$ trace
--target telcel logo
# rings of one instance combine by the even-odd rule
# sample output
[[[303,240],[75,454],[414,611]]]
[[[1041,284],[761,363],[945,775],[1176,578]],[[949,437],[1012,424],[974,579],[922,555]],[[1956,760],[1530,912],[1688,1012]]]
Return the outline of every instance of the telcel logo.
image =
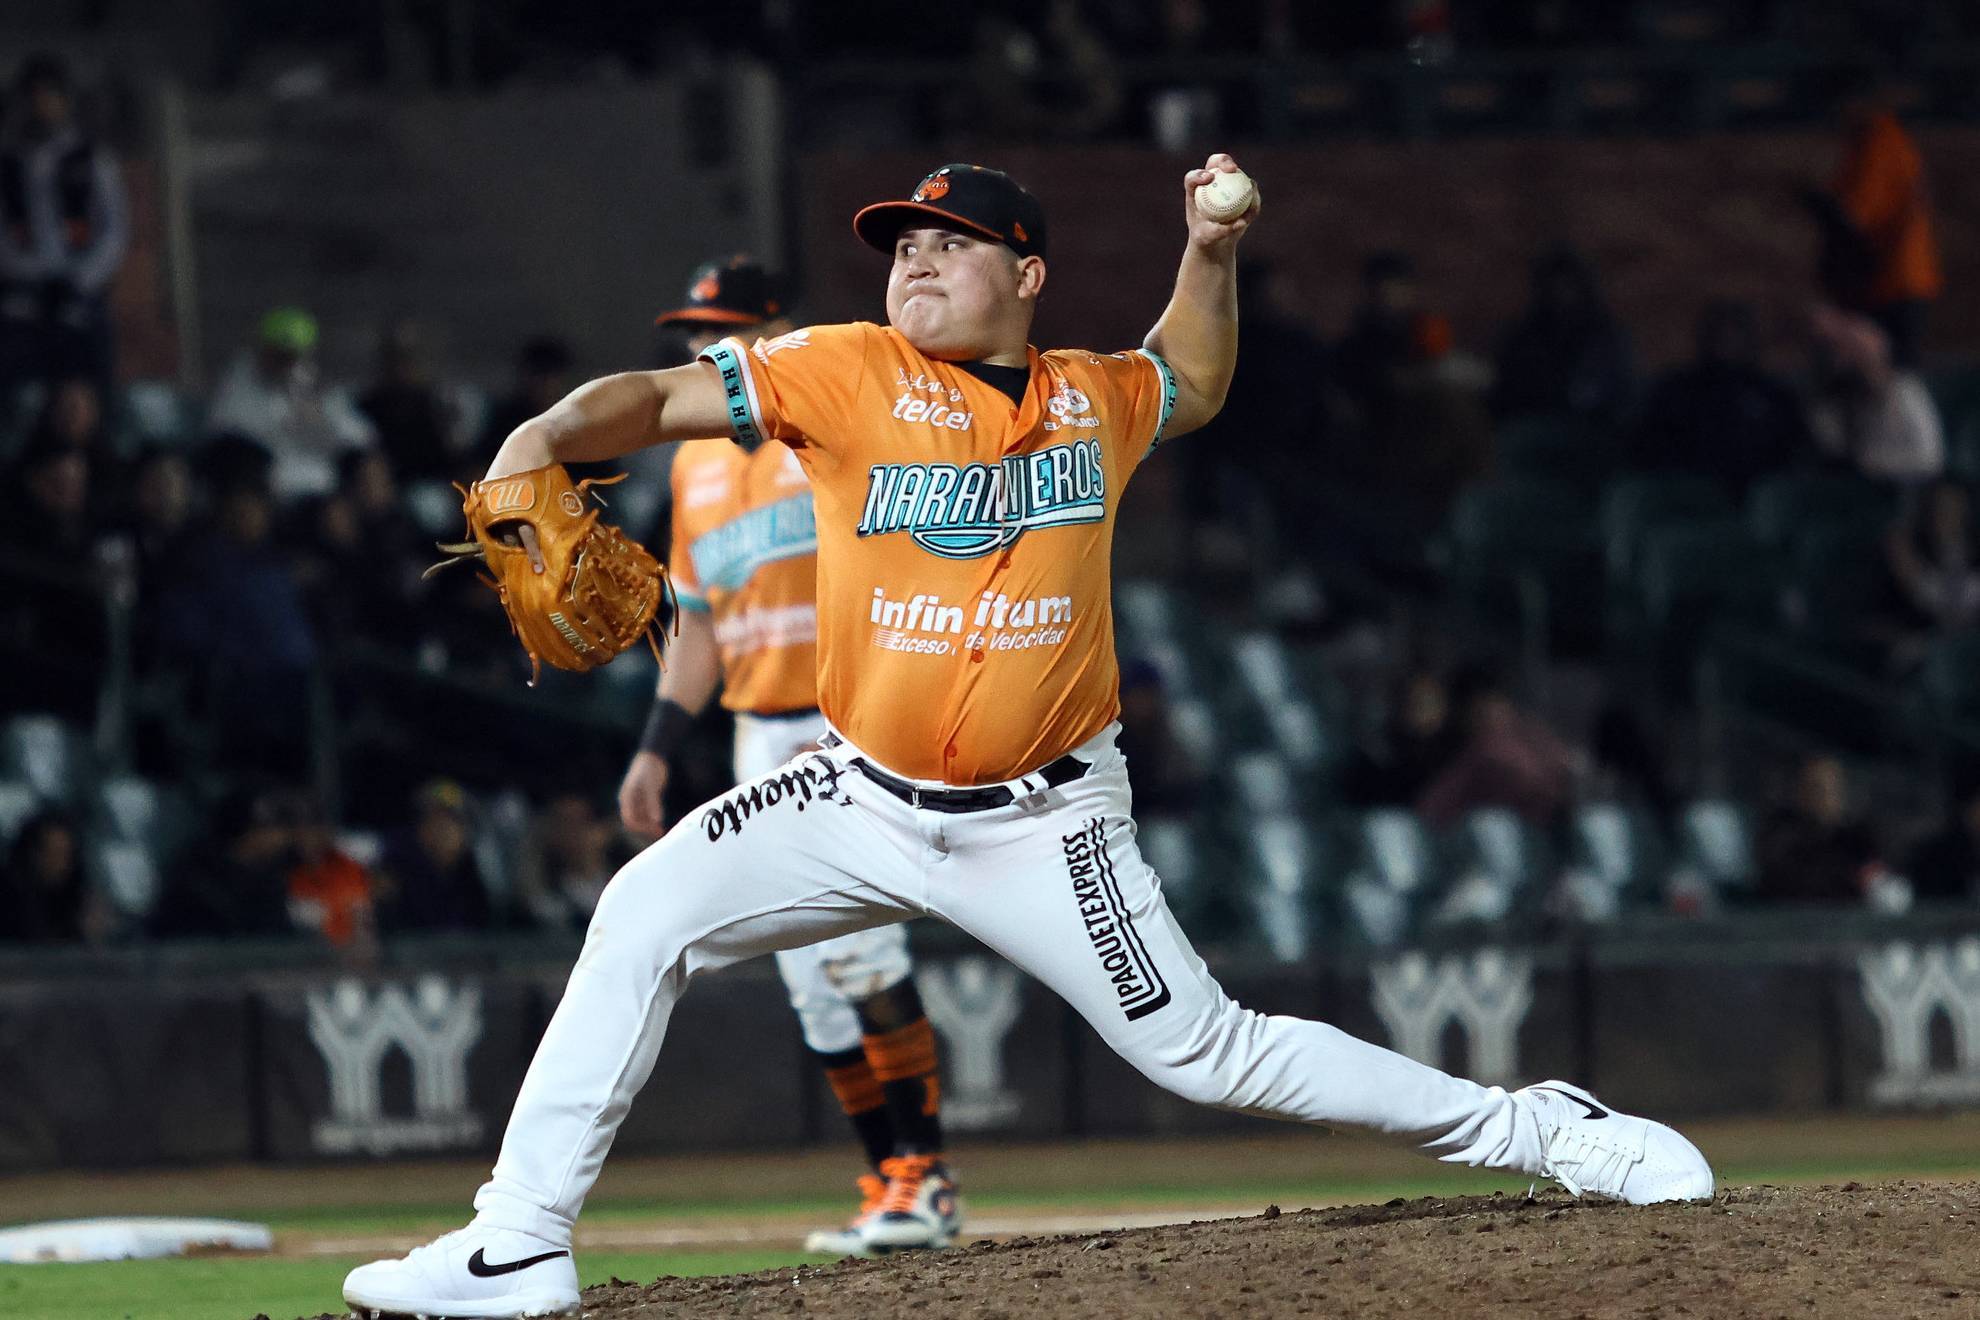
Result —
[[[911,391],[898,397],[891,413],[894,418],[911,423],[926,423],[930,426],[957,431],[968,431],[973,423],[973,413],[951,407],[946,403],[918,396]]]

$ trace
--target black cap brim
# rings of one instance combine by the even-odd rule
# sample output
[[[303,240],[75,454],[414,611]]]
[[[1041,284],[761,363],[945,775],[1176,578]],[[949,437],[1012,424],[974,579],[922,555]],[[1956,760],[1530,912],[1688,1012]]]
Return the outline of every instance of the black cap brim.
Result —
[[[1003,244],[1007,241],[1004,236],[954,213],[929,204],[905,201],[872,204],[857,212],[852,222],[857,236],[869,246],[891,256],[899,233],[911,226],[950,228],[956,232],[977,236],[994,243]]]

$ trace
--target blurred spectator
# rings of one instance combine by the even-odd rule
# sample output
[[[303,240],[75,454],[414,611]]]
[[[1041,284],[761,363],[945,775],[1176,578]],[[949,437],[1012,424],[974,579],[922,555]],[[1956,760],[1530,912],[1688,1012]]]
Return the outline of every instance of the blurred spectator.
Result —
[[[106,507],[120,480],[119,462],[104,425],[101,399],[92,380],[72,375],[53,384],[30,433],[29,448],[44,447],[75,450],[85,455],[89,462],[91,498],[98,508]]]
[[[1809,424],[1819,452],[1870,477],[1915,484],[1937,475],[1945,464],[1941,423],[1931,395],[1916,372],[1893,365],[1886,334],[1869,319],[1822,305],[1811,316],[1816,372],[1815,395],[1809,408]]]
[[[1402,528],[1421,536],[1443,524],[1458,490],[1490,473],[1494,455],[1494,432],[1482,387],[1489,371],[1454,351],[1450,324],[1440,315],[1419,310],[1411,320],[1408,358],[1391,368],[1386,393],[1371,416],[1369,455],[1376,486],[1388,495],[1387,504]]]
[[[401,503],[389,458],[380,450],[350,450],[340,457],[337,492],[306,509],[296,573],[299,583],[313,603],[312,616],[328,638],[366,640],[398,650],[411,651],[417,641],[405,626],[420,584],[419,573],[437,555],[423,539]]]
[[[1915,507],[1892,528],[1883,545],[1889,577],[1890,623],[1893,634],[1892,669],[1900,673],[1914,667],[1934,637],[1980,624],[1980,543],[1976,543],[1968,492],[1956,482],[1941,479],[1926,490]]]
[[[1980,775],[1969,769],[1956,777],[1952,806],[1940,827],[1918,845],[1911,857],[1908,872],[1916,899],[1929,902],[1980,904]]]
[[[112,154],[83,133],[75,122],[73,89],[67,67],[53,55],[39,54],[25,60],[16,79],[16,99],[0,149],[0,389],[72,375],[84,376],[106,393],[113,378],[114,337],[107,305],[107,289],[122,262],[129,239],[125,197],[119,169]]]
[[[1450,694],[1441,675],[1435,669],[1419,667],[1404,672],[1391,693],[1380,736],[1359,746],[1348,768],[1343,790],[1349,802],[1358,807],[1413,806],[1442,769],[1451,763],[1459,748],[1461,735],[1450,713]]]
[[[213,528],[167,572],[157,612],[162,663],[188,678],[194,703],[211,722],[229,761],[293,768],[307,739],[304,696],[318,649],[296,579],[272,538],[274,508],[266,480],[249,454],[236,452],[217,464]]]
[[[171,937],[222,936],[286,936],[297,932],[290,905],[288,877],[296,862],[295,832],[279,792],[265,788],[247,788],[234,791],[214,811],[207,836],[187,851],[168,878],[152,923],[156,934]]]
[[[519,351],[511,390],[491,404],[473,457],[483,470],[507,437],[516,427],[547,410],[573,389],[574,356],[565,341],[551,336],[539,336],[526,341]],[[478,479],[482,474],[481,470],[469,474]]]
[[[459,409],[434,381],[425,346],[417,326],[405,320],[389,325],[380,341],[377,380],[357,399],[357,406],[376,431],[379,444],[402,479],[452,479],[459,475],[462,457],[459,435]]]
[[[379,867],[377,891],[380,928],[390,933],[485,930],[492,924],[489,895],[473,853],[465,792],[457,783],[438,779],[424,786],[416,796],[414,822],[388,839]]]
[[[539,924],[582,934],[588,926],[603,889],[616,872],[620,859],[614,856],[615,825],[601,814],[596,804],[584,795],[567,791],[548,802],[535,819],[517,882],[519,902]]]
[[[0,522],[0,659],[6,668],[8,704],[15,709],[44,709],[72,719],[86,719],[93,713],[102,678],[105,646],[105,612],[95,554],[97,529],[89,499],[89,461],[86,452],[45,443],[28,452],[13,474],[22,497],[12,517]]]
[[[1886,98],[1874,90],[1852,98],[1845,107],[1846,145],[1830,189],[1806,196],[1820,228],[1820,277],[1827,296],[1842,307],[1871,317],[1888,336],[1891,360],[1901,368],[1918,366],[1929,306],[1942,290],[1943,281],[1922,157]]]
[[[1328,461],[1330,420],[1324,384],[1327,377],[1326,348],[1301,313],[1301,302],[1283,270],[1264,261],[1245,261],[1236,275],[1244,324],[1233,381],[1224,409],[1204,429],[1205,445],[1177,448],[1188,475],[1184,496],[1197,520],[1226,520],[1245,527],[1254,508],[1274,509],[1283,525],[1291,525],[1311,510],[1303,495],[1309,483],[1289,483],[1283,478],[1288,470],[1309,470]]]
[[[1629,466],[1639,471],[1682,473],[1713,477],[1740,499],[1758,478],[1787,469],[1808,450],[1808,429],[1801,405],[1787,385],[1761,368],[1758,319],[1750,304],[1720,299],[1705,306],[1697,322],[1694,361],[1664,373],[1652,386],[1628,452]]]
[[[1657,726],[1639,712],[1635,703],[1610,697],[1598,708],[1590,738],[1594,774],[1602,797],[1642,801],[1659,817],[1668,817],[1678,808]]]
[[[332,828],[314,795],[297,794],[290,804],[294,826],[294,863],[287,880],[291,912],[298,925],[318,932],[328,943],[344,950],[363,951],[376,942],[372,895],[372,878],[367,868],[339,848]]]
[[[1087,22],[1077,0],[1044,0],[1042,15],[1023,17],[991,7],[976,11],[966,104],[957,118],[970,132],[981,132],[1000,141],[1074,141],[1093,136],[1116,123],[1124,99],[1120,79],[1111,50]]]
[[[149,592],[166,580],[171,567],[185,551],[193,509],[193,486],[190,468],[181,450],[155,445],[139,453],[131,465],[130,488],[120,529],[131,541],[137,564],[140,592]]]
[[[1500,675],[1482,666],[1460,674],[1452,683],[1452,702],[1461,723],[1463,742],[1455,757],[1438,771],[1417,802],[1418,813],[1439,829],[1455,824],[1471,811],[1486,807],[1506,807],[1537,826],[1552,826],[1567,805],[1575,772],[1573,753],[1537,717],[1518,709]]]
[[[16,515],[0,524],[0,549],[40,557],[50,568],[65,564],[71,566],[86,562],[95,529],[94,511],[90,503],[90,459],[88,451],[53,442],[42,442],[31,447],[18,468],[16,485],[25,498]]]
[[[1607,307],[1591,264],[1574,248],[1562,245],[1541,254],[1533,263],[1529,306],[1503,336],[1497,354],[1494,411],[1502,417],[1536,414],[1570,415],[1597,421],[1613,421],[1629,407],[1634,384],[1632,356],[1626,333]]]
[[[239,434],[263,444],[274,457],[273,490],[278,498],[328,494],[334,485],[336,457],[345,449],[373,444],[372,424],[353,408],[342,391],[326,387],[319,378],[314,356],[319,332],[314,317],[299,308],[285,307],[269,311],[260,322],[255,346],[235,359],[216,389],[208,417],[208,430]]]
[[[86,880],[83,864],[81,835],[74,821],[63,811],[45,810],[29,818],[17,833],[0,876],[0,940],[39,943],[101,942],[109,933],[113,923],[112,911]]]
[[[1757,898],[1772,902],[1863,902],[1874,878],[1883,870],[1877,840],[1851,807],[1845,768],[1836,757],[1818,754],[1807,757],[1797,771],[1790,799],[1773,810],[1759,832]]]
[[[1201,801],[1202,777],[1186,750],[1174,740],[1166,687],[1158,669],[1146,660],[1131,657],[1122,665],[1120,681],[1120,731],[1117,744],[1134,771],[1136,808],[1147,816],[1186,815],[1195,811]]]
[[[1391,386],[1392,376],[1415,357],[1416,321],[1422,306],[1414,262],[1404,253],[1383,250],[1366,258],[1361,265],[1360,299],[1347,332],[1333,351],[1333,381],[1340,392],[1364,420],[1378,411]]]

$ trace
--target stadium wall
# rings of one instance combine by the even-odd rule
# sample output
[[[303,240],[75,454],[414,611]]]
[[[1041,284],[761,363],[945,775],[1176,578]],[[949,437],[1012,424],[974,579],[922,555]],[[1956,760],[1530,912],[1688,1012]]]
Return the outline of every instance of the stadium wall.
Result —
[[[455,946],[399,952],[406,971],[354,975],[331,967],[240,970],[240,953],[90,960],[51,977],[48,965],[0,964],[0,1171],[245,1160],[323,1161],[493,1150],[539,1034],[560,992],[568,964]],[[1694,935],[1691,939],[1416,949],[1301,966],[1225,962],[1224,983],[1249,1008],[1319,1017],[1454,1071],[1509,1085],[1563,1075],[1588,1081],[1621,1106],[1671,1117],[1980,1104],[1980,917],[1960,923]],[[1060,1000],[1001,960],[952,941],[920,962],[919,982],[944,1050],[946,1123],[957,1132],[1016,1137],[1210,1132],[1252,1121],[1186,1104],[1156,1089],[1110,1052]],[[648,1152],[783,1146],[835,1135],[839,1122],[767,963],[706,978],[675,1017],[652,1084],[634,1107],[617,1148]]]

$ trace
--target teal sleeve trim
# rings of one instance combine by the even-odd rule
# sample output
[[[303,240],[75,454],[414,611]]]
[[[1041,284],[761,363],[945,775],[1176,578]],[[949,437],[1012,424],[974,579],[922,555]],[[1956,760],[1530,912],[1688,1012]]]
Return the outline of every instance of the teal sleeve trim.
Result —
[[[1162,394],[1162,400],[1159,420],[1149,447],[1149,452],[1161,444],[1167,424],[1177,403],[1177,388],[1173,371],[1160,356],[1146,349],[1137,350],[1155,366],[1159,375]]]
[[[698,357],[716,366],[723,386],[733,439],[746,450],[753,451],[764,442],[755,390],[747,362],[747,352],[736,339],[723,339],[704,350]]]

